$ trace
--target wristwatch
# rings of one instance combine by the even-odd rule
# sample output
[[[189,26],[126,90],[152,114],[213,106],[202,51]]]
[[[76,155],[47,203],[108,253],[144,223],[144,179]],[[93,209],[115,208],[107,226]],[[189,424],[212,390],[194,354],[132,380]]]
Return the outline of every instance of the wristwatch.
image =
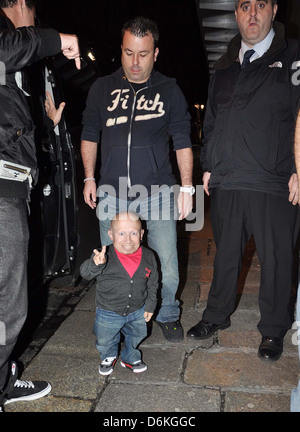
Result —
[[[193,186],[190,186],[186,187],[180,187],[180,192],[186,192],[190,194],[191,196],[194,195],[195,191],[195,187]]]

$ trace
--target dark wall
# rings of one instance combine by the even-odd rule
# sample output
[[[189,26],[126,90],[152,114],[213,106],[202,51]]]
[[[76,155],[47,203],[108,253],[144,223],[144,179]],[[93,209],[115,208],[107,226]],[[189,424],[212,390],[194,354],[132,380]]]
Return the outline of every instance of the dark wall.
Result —
[[[194,0],[73,0],[39,0],[37,4],[38,15],[42,20],[62,32],[77,34],[83,45],[93,47],[98,59],[101,75],[106,75],[116,70],[120,63],[121,30],[123,23],[134,16],[141,15],[154,19],[158,24],[160,32],[160,41],[159,45],[160,51],[155,67],[162,73],[176,78],[191,106],[196,102],[201,103],[206,97],[208,78],[196,7]]]
[[[300,41],[300,1],[298,0],[287,0],[287,33],[289,37],[299,39]]]

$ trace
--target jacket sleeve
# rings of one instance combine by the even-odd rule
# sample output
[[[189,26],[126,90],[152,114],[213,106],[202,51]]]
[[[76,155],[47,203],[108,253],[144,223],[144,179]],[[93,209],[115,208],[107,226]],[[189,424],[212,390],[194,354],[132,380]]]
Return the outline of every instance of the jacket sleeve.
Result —
[[[187,103],[185,98],[182,92],[176,83],[173,88],[170,96],[169,107],[170,111],[169,120],[169,135],[172,137],[174,150],[178,150],[192,146],[190,137],[191,127],[191,118],[188,109]]]
[[[159,276],[157,266],[156,260],[154,255],[151,251],[151,260],[152,270],[149,276],[147,283],[147,297],[145,303],[145,310],[146,312],[153,313],[155,310],[157,302],[157,292],[159,280]]]
[[[106,266],[106,262],[105,264],[96,265],[93,260],[94,253],[91,258],[83,262],[80,267],[80,274],[83,278],[87,280],[91,280],[102,274],[102,273]]]
[[[293,112],[294,123],[296,123],[297,118],[300,107],[300,45],[299,41],[293,40],[289,40],[288,43],[290,47],[289,51],[293,54],[290,59],[290,74],[291,72],[290,81],[291,88],[290,92]],[[293,160],[293,165],[290,173],[296,173],[296,167],[295,160]],[[294,144],[294,139],[292,142],[292,147]],[[292,136],[294,137],[294,133]]]
[[[61,42],[59,34],[56,30],[50,29],[41,29],[34,27],[23,27],[11,30],[7,28],[0,33],[0,58],[6,73],[10,74],[20,70],[25,67],[48,56],[54,55],[60,52],[61,46]]]
[[[101,99],[100,94],[100,79],[97,79],[93,84],[90,89],[88,95],[86,103],[86,107],[83,113],[83,121],[82,119],[83,128],[81,136],[81,139],[89,141],[98,143],[100,139],[100,134],[102,127],[101,115],[100,108]]]
[[[215,78],[217,71],[210,82],[208,92],[208,98],[206,110],[204,119],[203,128],[203,138],[201,150],[200,155],[200,161],[203,172],[211,171],[211,168],[208,162],[206,157],[207,153],[207,148],[209,144],[209,140],[214,128],[216,115],[215,110],[213,103],[213,90]]]

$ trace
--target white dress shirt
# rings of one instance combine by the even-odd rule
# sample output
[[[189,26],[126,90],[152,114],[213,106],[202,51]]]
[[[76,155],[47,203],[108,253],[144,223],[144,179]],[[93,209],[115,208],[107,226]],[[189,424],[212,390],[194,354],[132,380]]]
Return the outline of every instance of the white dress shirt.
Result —
[[[275,35],[274,29],[272,28],[266,37],[260,42],[256,44],[252,47],[251,48],[242,40],[241,44],[241,48],[239,52],[239,59],[241,64],[242,64],[244,57],[244,55],[246,51],[251,49],[255,50],[255,53],[251,56],[250,61],[251,62],[259,58],[267,52],[270,47],[272,42]]]

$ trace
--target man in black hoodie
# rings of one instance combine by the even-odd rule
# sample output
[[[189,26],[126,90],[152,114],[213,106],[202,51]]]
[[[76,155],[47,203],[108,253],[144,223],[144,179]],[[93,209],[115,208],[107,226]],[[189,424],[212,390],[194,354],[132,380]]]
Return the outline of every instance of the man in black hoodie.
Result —
[[[27,260],[28,236],[27,207],[32,183],[36,181],[37,173],[33,125],[28,104],[22,88],[19,71],[37,61],[62,51],[67,58],[74,59],[78,68],[80,67],[80,57],[77,36],[61,34],[52,29],[39,29],[34,26],[35,10],[33,0],[0,0],[1,13],[0,18],[0,71],[1,75],[0,96],[1,105],[0,120],[0,281],[0,412],[4,403],[16,401],[37,399],[49,393],[51,385],[44,381],[20,381],[18,377],[16,363],[10,363],[10,356],[27,315]]]
[[[294,77],[295,69],[300,66],[300,42],[286,40],[283,25],[274,21],[278,6],[276,0],[237,0],[235,13],[240,32],[229,44],[228,51],[215,65],[216,71],[210,83],[208,104],[204,128],[205,135],[204,146],[201,156],[204,188],[207,194],[211,196],[211,214],[214,236],[217,248],[214,266],[214,274],[206,309],[200,322],[188,331],[188,336],[195,339],[204,339],[213,335],[216,331],[230,326],[230,316],[234,309],[238,282],[244,248],[247,241],[253,234],[261,267],[261,281],[259,299],[261,317],[258,327],[262,337],[257,356],[264,360],[279,360],[283,349],[283,339],[291,324],[289,309],[293,273],[295,241],[298,233],[298,185],[293,156],[293,134],[300,94],[300,86],[296,85]]]
[[[190,120],[185,99],[175,80],[167,77],[154,70],[153,67],[158,55],[158,30],[155,23],[142,17],[138,17],[124,24],[122,34],[122,67],[111,75],[98,79],[90,90],[83,118],[82,144],[81,149],[85,173],[84,200],[92,209],[96,208],[96,194],[95,171],[97,148],[101,133],[101,168],[98,194],[101,198],[97,210],[97,215],[100,220],[100,230],[102,246],[112,243],[107,234],[111,220],[117,212],[130,210],[135,211],[147,224],[147,239],[149,247],[156,251],[160,260],[162,276],[161,305],[156,320],[162,329],[167,340],[176,342],[183,339],[183,332],[179,319],[180,312],[178,299],[175,298],[179,281],[178,272],[176,224],[177,215],[174,208],[173,187],[176,183],[172,170],[169,155],[169,135],[172,139],[181,178],[181,187],[178,199],[178,210],[182,220],[192,211],[192,197],[194,190],[192,183],[192,174],[193,160],[190,137]]]

